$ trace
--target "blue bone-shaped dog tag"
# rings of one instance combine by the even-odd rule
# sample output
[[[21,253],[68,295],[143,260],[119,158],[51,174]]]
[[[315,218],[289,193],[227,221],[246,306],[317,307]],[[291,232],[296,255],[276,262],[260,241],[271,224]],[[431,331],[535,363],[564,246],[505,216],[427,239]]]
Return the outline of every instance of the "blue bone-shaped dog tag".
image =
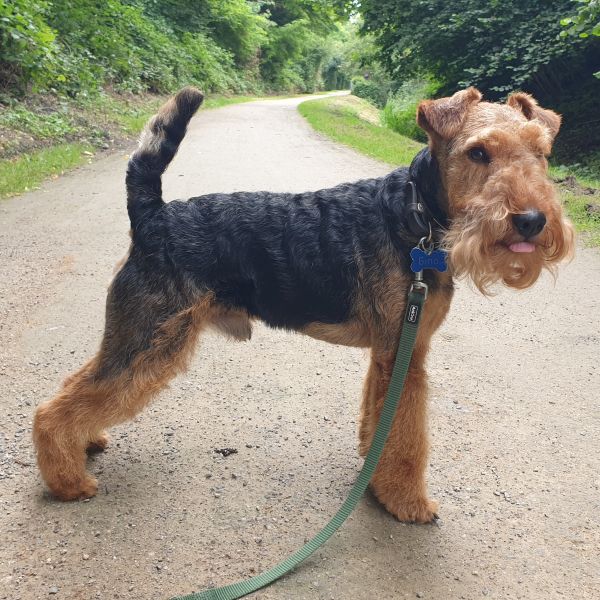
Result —
[[[433,269],[442,272],[447,271],[446,252],[442,250],[435,250],[430,253],[424,251],[417,247],[416,247],[411,250],[410,254],[412,261],[410,268],[415,273],[419,272],[425,269]]]

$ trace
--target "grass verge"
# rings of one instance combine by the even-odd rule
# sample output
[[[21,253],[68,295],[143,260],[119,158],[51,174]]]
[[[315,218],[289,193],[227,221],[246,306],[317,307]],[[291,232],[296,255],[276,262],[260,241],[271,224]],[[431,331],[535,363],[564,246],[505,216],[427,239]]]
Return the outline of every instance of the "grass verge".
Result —
[[[551,177],[558,183],[564,205],[569,216],[585,243],[590,246],[600,247],[600,178],[580,175],[576,170],[562,166],[555,166],[550,168]]]
[[[250,96],[209,96],[206,97],[202,106],[203,108],[208,109],[219,108],[230,105],[235,104],[248,102],[260,99],[261,98]]]
[[[40,150],[33,153],[24,154],[16,158],[0,161],[0,198],[28,191],[37,188],[42,181],[49,177],[61,175],[67,170],[81,164],[86,161],[88,157],[85,153],[91,154],[92,147],[88,144],[74,143],[66,143]]]
[[[371,104],[362,99],[351,96],[338,97],[312,100],[299,104],[299,111],[314,129],[337,141],[349,146],[366,155],[394,166],[409,165],[413,157],[424,145],[379,125],[373,111],[379,112]],[[561,166],[555,166],[550,169],[550,174],[558,184],[566,211],[579,232],[586,245],[600,246],[600,177],[588,176],[581,176],[577,169]]]
[[[352,96],[337,96],[330,98],[311,100],[300,104],[298,108],[300,112],[307,120],[314,129],[337,141],[356,149],[366,155],[393,165],[404,165],[409,164],[414,156],[424,145],[378,125],[378,118],[373,119],[374,111],[378,112],[371,104],[362,99]]]

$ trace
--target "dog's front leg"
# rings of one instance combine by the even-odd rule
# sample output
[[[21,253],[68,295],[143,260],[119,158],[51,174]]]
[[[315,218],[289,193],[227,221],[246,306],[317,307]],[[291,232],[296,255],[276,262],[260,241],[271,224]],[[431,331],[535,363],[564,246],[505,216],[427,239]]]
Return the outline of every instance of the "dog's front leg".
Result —
[[[420,351],[416,352],[411,362],[399,406],[379,464],[371,482],[372,491],[388,511],[402,521],[423,523],[432,522],[436,517],[437,504],[428,499],[425,478],[429,446],[427,431],[427,379]],[[392,373],[394,358],[391,354],[377,354],[374,350],[365,384],[359,437],[361,454],[365,454],[370,446]]]

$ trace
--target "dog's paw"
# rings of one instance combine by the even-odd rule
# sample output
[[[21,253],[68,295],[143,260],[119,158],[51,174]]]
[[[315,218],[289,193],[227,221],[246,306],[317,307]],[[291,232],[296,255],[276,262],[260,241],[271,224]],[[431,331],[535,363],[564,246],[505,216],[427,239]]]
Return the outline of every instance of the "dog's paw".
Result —
[[[86,450],[88,454],[102,452],[108,447],[110,440],[109,436],[106,432],[102,432],[95,438],[89,442]]]
[[[424,524],[437,522],[438,518],[438,503],[434,501],[425,498],[412,502],[404,503],[397,507],[393,506],[390,507],[386,506],[387,510],[400,521],[408,523],[415,523]]]
[[[408,523],[417,523],[421,524],[434,523],[438,520],[438,503],[425,497],[412,500],[399,500],[395,498],[387,498],[379,496],[374,489],[375,494],[379,501],[386,509],[389,512],[400,521]]]
[[[82,500],[90,498],[96,495],[98,488],[97,480],[93,476],[86,475],[84,478],[76,482],[70,484],[50,485],[50,491],[55,498],[62,501]]]

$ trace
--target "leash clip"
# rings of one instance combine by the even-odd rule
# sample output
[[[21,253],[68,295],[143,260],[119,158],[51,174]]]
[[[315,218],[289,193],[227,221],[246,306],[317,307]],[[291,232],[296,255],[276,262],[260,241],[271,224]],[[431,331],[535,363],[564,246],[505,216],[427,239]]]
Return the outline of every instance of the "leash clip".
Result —
[[[415,272],[415,276],[409,290],[407,301],[407,306],[405,316],[405,321],[411,325],[418,326],[423,306],[427,298],[428,290],[428,286],[423,280],[423,275],[422,270],[418,272]]]
[[[425,300],[427,298],[428,290],[428,285],[423,281],[422,276],[423,278],[422,272],[417,272],[414,279],[411,284],[409,291],[409,294],[416,293],[422,294]]]

